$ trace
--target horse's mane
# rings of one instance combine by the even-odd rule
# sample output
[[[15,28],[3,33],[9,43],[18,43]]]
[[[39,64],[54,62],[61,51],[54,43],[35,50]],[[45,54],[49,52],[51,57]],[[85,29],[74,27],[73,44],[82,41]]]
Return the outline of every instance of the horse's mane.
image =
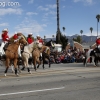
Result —
[[[21,33],[17,33],[17,35],[22,37],[27,41],[25,36]],[[10,37],[9,41],[12,42],[14,42],[13,36],[11,37]]]
[[[27,40],[25,36],[21,33],[17,33],[18,36],[22,36],[25,40]]]

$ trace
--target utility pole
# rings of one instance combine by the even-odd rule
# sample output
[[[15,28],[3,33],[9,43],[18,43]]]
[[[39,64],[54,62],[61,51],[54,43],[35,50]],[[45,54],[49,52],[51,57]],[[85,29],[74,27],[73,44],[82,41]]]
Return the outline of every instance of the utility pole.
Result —
[[[60,38],[61,34],[59,26],[60,26],[59,23],[59,0],[55,1],[57,2],[57,26],[56,39],[56,43],[60,43]]]

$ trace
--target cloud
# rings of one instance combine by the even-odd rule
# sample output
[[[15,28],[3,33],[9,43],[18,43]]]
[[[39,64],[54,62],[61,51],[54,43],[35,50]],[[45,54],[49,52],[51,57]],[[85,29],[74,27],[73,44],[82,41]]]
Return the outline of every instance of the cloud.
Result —
[[[97,36],[97,31],[93,31],[92,34],[92,36]],[[91,33],[89,32],[85,33],[83,35],[91,36]]]
[[[51,9],[55,9],[57,7],[56,4],[52,4],[54,5],[46,5],[46,7],[40,6],[39,5],[38,9],[44,11],[49,11]]]
[[[52,9],[58,8],[57,7],[57,5],[55,4],[51,5],[46,5],[47,8]]]
[[[34,12],[27,12],[26,15],[30,15],[28,16],[33,15],[38,15],[38,13]]]
[[[39,6],[38,9],[44,11],[48,11],[49,9],[49,8],[41,6]]]
[[[35,36],[42,32],[42,31],[46,31],[44,30],[45,29],[43,28],[48,26],[45,24],[39,24],[37,21],[28,19],[29,18],[25,18],[24,21],[23,20],[20,24],[15,27],[15,29],[17,32],[21,32],[26,34],[26,37],[28,33],[33,33],[33,36]]]
[[[35,0],[29,0],[28,4],[32,4],[34,1]]]
[[[75,3],[80,2],[82,2],[86,4],[91,5],[94,3],[93,0],[73,0]]]
[[[19,15],[23,13],[22,12],[23,10],[19,8],[15,9],[16,8],[1,8],[0,11],[0,17],[2,15],[11,14],[15,14]]]
[[[7,23],[2,23],[1,22],[0,27],[9,26],[9,24]]]

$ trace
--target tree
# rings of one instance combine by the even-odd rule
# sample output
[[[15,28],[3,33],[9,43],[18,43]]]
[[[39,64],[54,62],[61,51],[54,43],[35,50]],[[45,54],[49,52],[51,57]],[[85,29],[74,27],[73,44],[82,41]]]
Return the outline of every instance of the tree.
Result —
[[[83,30],[80,30],[81,36],[81,41],[82,43],[82,38]]]
[[[65,27],[62,27],[63,31],[65,31]]]
[[[54,38],[54,35],[52,35],[52,38]]]
[[[66,36],[62,34],[61,33],[61,37],[60,40],[61,38],[62,49],[64,50],[66,47],[68,43],[68,40]]]
[[[73,38],[73,41],[75,41],[79,43],[81,43],[81,40],[82,42],[81,36],[77,36],[76,38]]]
[[[94,28],[90,27],[91,35],[91,42],[92,40],[92,33],[93,29]]]
[[[83,34],[83,30],[80,30],[81,36]]]
[[[97,37],[98,35],[98,24],[100,17],[99,13],[97,16],[96,14],[97,22]]]

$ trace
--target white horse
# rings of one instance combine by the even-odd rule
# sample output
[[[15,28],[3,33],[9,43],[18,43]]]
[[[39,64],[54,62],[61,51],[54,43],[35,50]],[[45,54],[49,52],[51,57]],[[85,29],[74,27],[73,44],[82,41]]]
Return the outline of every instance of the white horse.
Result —
[[[24,63],[24,65],[22,69],[20,70],[24,70],[25,68],[26,66],[28,71],[30,73],[32,72],[30,71],[28,61],[31,56],[32,58],[32,53],[34,49],[38,47],[41,48],[42,46],[43,45],[39,44],[40,43],[36,41],[34,42],[33,42],[30,44],[24,47],[24,51],[22,53],[22,59]],[[35,69],[36,71],[36,68]]]

